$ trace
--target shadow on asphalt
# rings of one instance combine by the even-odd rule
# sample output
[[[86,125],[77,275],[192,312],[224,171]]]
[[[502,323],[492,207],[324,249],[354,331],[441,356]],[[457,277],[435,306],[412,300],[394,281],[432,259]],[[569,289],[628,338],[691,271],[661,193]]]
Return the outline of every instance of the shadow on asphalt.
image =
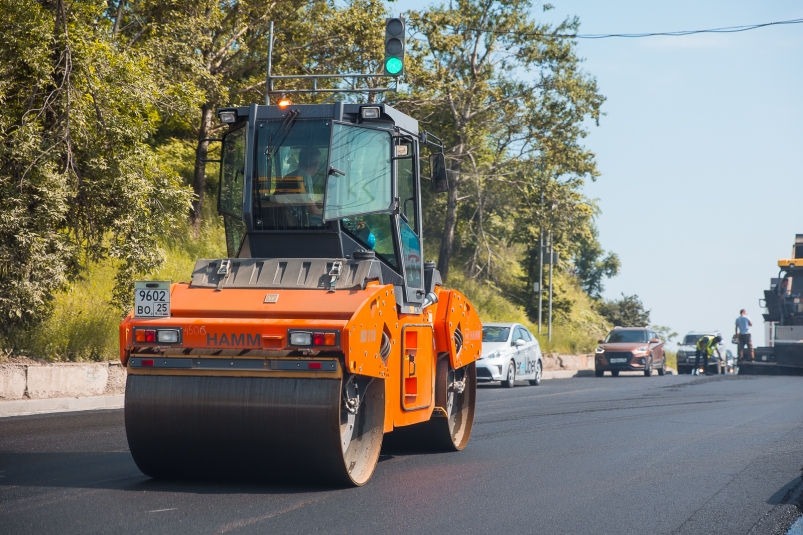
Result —
[[[142,491],[197,494],[289,494],[333,491],[341,488],[317,484],[301,484],[279,480],[268,482],[224,479],[206,480],[171,480],[150,478],[138,470],[129,451],[119,452],[24,453],[0,452],[0,487],[45,487],[118,490],[132,492]]]

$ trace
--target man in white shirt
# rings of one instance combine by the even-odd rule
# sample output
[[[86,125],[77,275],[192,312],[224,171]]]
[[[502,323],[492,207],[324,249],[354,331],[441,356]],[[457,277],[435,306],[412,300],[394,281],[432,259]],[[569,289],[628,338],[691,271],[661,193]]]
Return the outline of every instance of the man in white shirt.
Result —
[[[740,312],[740,316],[735,321],[735,333],[738,337],[739,356],[740,360],[744,358],[744,350],[745,344],[750,350],[750,360],[754,360],[754,351],[751,338],[750,327],[753,325],[751,319],[746,314],[746,312],[743,308]]]

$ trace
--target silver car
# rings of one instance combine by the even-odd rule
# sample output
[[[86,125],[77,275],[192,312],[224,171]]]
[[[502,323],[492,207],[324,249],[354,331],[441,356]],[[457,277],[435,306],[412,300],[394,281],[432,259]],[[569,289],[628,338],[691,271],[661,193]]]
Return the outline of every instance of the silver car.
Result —
[[[509,388],[514,386],[515,380],[528,380],[530,384],[536,386],[540,384],[543,370],[543,359],[539,343],[535,337],[523,326],[516,323],[483,323],[482,355],[476,364],[477,378],[478,382],[501,381],[502,385]]]

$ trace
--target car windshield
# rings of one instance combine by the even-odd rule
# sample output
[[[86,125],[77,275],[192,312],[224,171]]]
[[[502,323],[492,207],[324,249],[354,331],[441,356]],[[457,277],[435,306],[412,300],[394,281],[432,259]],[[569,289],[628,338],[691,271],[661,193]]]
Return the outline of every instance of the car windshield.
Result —
[[[506,327],[487,326],[483,328],[483,334],[482,341],[489,343],[502,342],[506,342],[509,336],[510,328]]]
[[[322,210],[326,175],[326,164],[329,154],[330,130],[329,122],[324,120],[297,120],[289,115],[286,120],[259,121],[256,126],[256,176],[254,181],[253,202],[254,225],[255,229],[274,230],[303,230],[323,228]]]
[[[686,335],[683,340],[682,345],[695,345],[700,338],[705,335],[699,334],[695,335]]]
[[[647,342],[647,332],[643,330],[615,330],[610,333],[605,340],[606,343],[636,343]]]

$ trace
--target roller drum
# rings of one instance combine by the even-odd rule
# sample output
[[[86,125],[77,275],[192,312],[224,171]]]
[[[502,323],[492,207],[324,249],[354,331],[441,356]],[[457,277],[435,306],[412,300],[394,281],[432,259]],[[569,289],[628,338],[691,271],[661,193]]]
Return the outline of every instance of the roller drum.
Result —
[[[342,379],[129,375],[125,394],[125,424],[130,450],[137,465],[146,475],[158,478],[247,479],[262,481],[309,481],[349,486],[365,484],[376,464],[381,446],[384,422],[384,384],[378,379],[364,385],[358,412],[350,416],[354,429],[343,446],[344,404],[342,400]]]

